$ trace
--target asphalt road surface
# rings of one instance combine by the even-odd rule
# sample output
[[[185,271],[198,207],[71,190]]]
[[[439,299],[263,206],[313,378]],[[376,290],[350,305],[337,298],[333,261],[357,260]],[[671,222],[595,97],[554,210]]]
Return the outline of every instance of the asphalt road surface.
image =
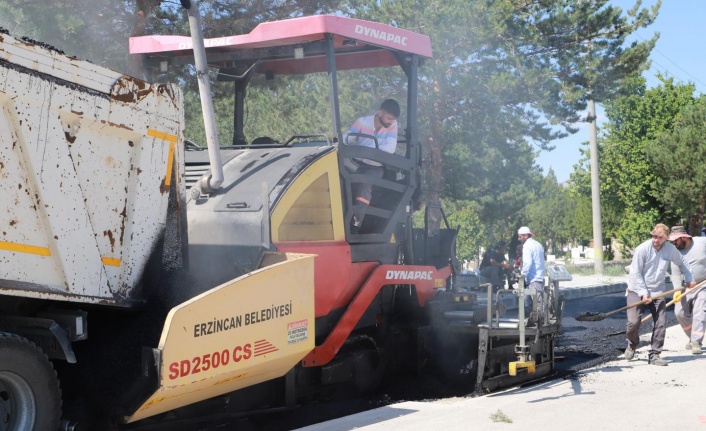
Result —
[[[556,348],[556,374],[549,379],[565,376],[610,360],[622,354],[627,344],[625,336],[626,322],[626,312],[622,312],[600,321],[590,322],[576,321],[577,316],[588,311],[602,313],[607,313],[626,306],[626,299],[623,293],[574,300],[566,303],[562,323],[563,331],[558,340]],[[352,399],[343,401],[333,400],[302,407],[293,412],[271,416],[253,421],[253,430],[284,431],[397,402],[440,398],[459,395],[448,393],[438,382],[416,379],[412,381],[401,382],[391,387],[382,395],[365,399]],[[651,332],[653,324],[649,321],[641,326],[641,333]],[[671,306],[668,312],[668,325],[676,323]],[[540,381],[529,384],[536,384]]]

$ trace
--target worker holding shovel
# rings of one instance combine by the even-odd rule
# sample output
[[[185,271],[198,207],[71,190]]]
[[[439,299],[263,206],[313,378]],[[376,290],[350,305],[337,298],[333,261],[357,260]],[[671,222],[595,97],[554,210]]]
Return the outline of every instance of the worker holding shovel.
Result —
[[[652,238],[642,243],[635,248],[631,264],[627,295],[627,304],[641,303],[627,310],[627,334],[628,345],[625,351],[625,358],[629,360],[633,359],[639,340],[640,316],[647,307],[650,311],[654,322],[649,357],[649,364],[665,366],[669,363],[660,357],[665,338],[666,328],[666,311],[665,300],[659,294],[665,291],[665,277],[669,261],[678,267],[689,288],[696,286],[689,267],[675,246],[667,241],[669,237],[669,228],[663,224],[657,224],[651,232]]]
[[[702,354],[701,344],[703,340],[706,323],[706,288],[702,287],[682,295],[681,291],[674,293],[675,314],[678,321],[689,339],[686,348],[694,354]],[[706,280],[706,237],[691,237],[683,226],[676,226],[671,228],[670,240],[679,251],[690,268],[696,281]],[[672,263],[672,279],[675,287],[681,285],[682,277],[678,267]]]

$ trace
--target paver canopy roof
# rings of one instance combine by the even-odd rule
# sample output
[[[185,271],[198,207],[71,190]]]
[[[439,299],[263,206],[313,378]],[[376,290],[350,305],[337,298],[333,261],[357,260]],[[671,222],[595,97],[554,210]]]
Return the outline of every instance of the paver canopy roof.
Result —
[[[324,51],[327,35],[331,35],[336,55],[336,69],[342,70],[392,66],[399,64],[393,53],[404,54],[416,54],[427,59],[432,57],[431,43],[428,36],[384,24],[332,15],[318,15],[261,23],[248,34],[206,39],[205,43],[209,66],[219,68],[229,68],[258,61],[262,63],[258,69],[278,74],[301,74],[326,71],[326,61]],[[130,38],[130,54],[145,54],[153,60],[168,59],[173,64],[192,62],[192,42],[189,36],[152,35]],[[295,59],[295,48],[302,48]]]

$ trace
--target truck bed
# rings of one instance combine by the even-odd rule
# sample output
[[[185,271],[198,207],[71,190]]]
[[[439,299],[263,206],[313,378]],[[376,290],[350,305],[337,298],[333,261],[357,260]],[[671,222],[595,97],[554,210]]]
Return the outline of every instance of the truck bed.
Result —
[[[183,114],[180,90],[172,85],[150,84],[91,63],[66,56],[58,51],[0,33],[0,176],[4,185],[0,191],[0,290],[7,295],[122,305],[128,305],[139,296],[140,282],[146,266],[164,231],[170,187],[183,194],[181,153]]]

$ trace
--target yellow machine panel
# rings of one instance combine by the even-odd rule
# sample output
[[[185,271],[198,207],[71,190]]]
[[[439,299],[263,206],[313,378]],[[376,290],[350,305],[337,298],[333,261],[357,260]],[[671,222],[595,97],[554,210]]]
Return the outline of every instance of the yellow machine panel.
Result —
[[[339,241],[344,239],[342,199],[341,195],[337,153],[331,152],[315,162],[298,178],[290,185],[286,193],[271,215],[272,235],[273,242],[286,241]]]
[[[161,353],[160,387],[126,422],[132,422],[183,406],[283,376],[314,348],[314,255],[288,254],[285,261],[268,266],[218,286],[172,309],[167,318],[158,349]]]

